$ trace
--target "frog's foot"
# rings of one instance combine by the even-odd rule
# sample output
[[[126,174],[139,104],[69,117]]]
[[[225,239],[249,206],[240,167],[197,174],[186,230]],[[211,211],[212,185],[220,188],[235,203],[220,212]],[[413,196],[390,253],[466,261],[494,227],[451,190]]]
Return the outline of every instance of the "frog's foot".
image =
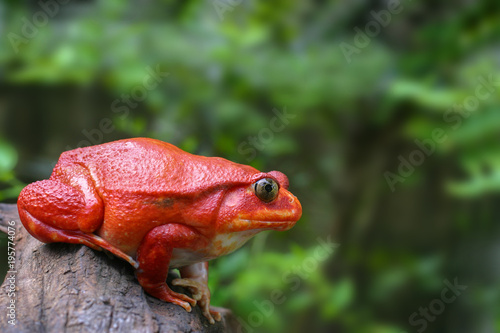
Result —
[[[150,285],[144,284],[142,285],[146,292],[151,295],[155,297],[164,301],[172,303],[180,306],[184,308],[187,312],[191,312],[192,306],[196,306],[197,302],[196,300],[184,294],[178,293],[171,290],[166,283],[162,283],[164,284],[153,286],[155,285]]]
[[[94,234],[88,234],[84,233],[85,237],[83,237],[96,246],[100,247],[101,248],[110,252],[116,256],[130,263],[133,267],[137,269],[139,265],[136,260],[135,260],[129,255],[125,253],[116,247],[112,245],[106,241],[102,238]]]
[[[202,282],[196,279],[190,278],[177,278],[172,281],[172,284],[178,286],[187,287],[191,292],[193,297],[198,303],[198,304],[202,310],[203,315],[208,319],[211,324],[221,320],[221,316],[219,312],[214,309],[211,309],[210,304],[210,292],[208,287],[205,282]]]

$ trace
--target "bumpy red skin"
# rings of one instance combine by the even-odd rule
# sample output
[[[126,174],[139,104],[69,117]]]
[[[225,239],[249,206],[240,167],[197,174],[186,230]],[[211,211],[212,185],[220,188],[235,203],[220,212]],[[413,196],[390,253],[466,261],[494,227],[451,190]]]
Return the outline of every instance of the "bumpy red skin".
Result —
[[[232,252],[260,230],[286,230],[291,228],[300,217],[302,210],[299,202],[288,190],[288,180],[284,174],[276,171],[262,173],[252,167],[231,162],[221,158],[191,155],[170,144],[152,139],[136,138],[68,151],[62,154],[49,179],[33,183],[24,188],[19,197],[18,208],[22,223],[31,234],[42,242],[63,242],[83,244],[98,250],[103,248],[128,261],[136,268],[139,282],[147,292],[158,298],[183,306],[188,311],[198,302],[207,318],[212,322],[221,317],[214,311],[209,310],[210,294],[206,285],[208,274],[207,260]],[[268,203],[261,201],[252,190],[255,182],[263,178],[273,178],[279,185],[278,198]],[[187,286],[193,293],[193,298],[172,291],[165,282],[169,267],[180,267],[181,277],[173,284]]]

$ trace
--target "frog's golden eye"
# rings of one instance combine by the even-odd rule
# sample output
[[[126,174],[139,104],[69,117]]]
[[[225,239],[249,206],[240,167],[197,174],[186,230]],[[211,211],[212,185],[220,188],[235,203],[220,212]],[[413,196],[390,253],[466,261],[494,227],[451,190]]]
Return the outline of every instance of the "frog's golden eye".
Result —
[[[279,188],[279,187],[276,181],[270,178],[263,178],[256,182],[254,186],[254,191],[257,197],[261,200],[265,202],[270,202],[276,198],[278,194]]]

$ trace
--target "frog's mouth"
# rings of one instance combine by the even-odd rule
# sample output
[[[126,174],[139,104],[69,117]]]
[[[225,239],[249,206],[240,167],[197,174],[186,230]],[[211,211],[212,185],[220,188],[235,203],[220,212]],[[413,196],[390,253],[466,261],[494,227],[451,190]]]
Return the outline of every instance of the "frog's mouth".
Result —
[[[295,225],[296,221],[284,220],[271,221],[259,220],[242,219],[238,219],[237,224],[240,230],[274,230],[283,231],[291,229]]]

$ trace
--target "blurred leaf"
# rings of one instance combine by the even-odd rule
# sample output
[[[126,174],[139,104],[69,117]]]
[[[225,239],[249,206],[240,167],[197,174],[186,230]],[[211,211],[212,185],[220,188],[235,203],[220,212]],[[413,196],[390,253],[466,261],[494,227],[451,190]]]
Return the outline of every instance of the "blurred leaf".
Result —
[[[334,318],[351,304],[354,299],[355,293],[355,287],[352,281],[348,278],[344,278],[344,279],[338,282],[331,288],[329,292],[324,294],[325,305],[322,309],[322,314],[324,318]]]
[[[471,197],[478,196],[493,192],[500,192],[500,146],[499,149],[482,151],[478,155],[478,153],[471,154],[463,160],[463,165],[467,174],[467,180],[459,181],[449,181],[447,184],[447,188],[450,193],[457,196],[466,197]]]
[[[5,141],[1,139],[0,140],[0,176],[4,175],[13,170],[13,169],[17,163],[18,157],[16,150],[9,144]]]
[[[439,110],[442,109],[446,109],[458,101],[459,101],[460,94],[454,90],[449,90],[441,88],[437,88],[419,81],[399,80],[394,81],[389,89],[389,93],[396,99],[400,100],[407,99],[414,101],[418,105]]]

